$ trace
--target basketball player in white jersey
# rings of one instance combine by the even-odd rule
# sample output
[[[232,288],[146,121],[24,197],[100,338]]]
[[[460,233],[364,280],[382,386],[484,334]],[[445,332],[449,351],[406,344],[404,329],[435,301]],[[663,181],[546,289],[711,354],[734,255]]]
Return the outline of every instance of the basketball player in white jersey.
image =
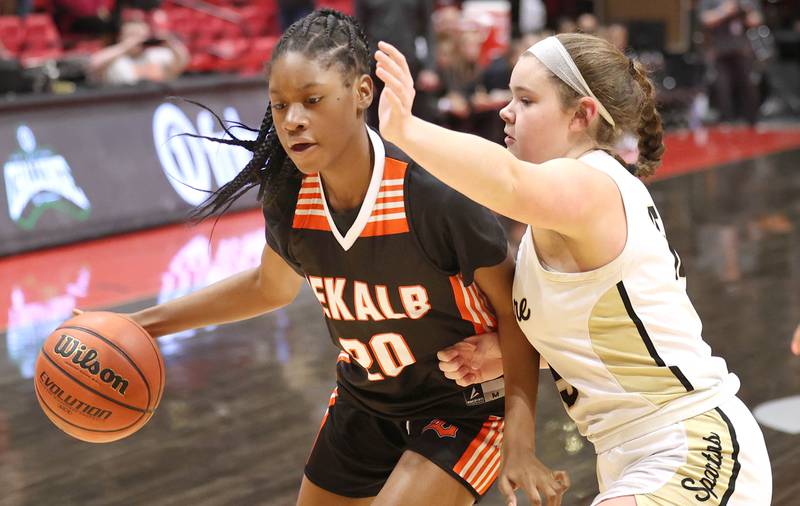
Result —
[[[663,154],[661,120],[655,108],[653,88],[642,67],[602,39],[581,34],[551,36],[531,47],[519,60],[511,76],[512,101],[500,113],[506,125],[508,151],[485,140],[432,125],[410,115],[415,90],[402,55],[386,43],[377,54],[379,76],[387,84],[380,100],[381,132],[439,179],[481,204],[529,226],[519,249],[513,294],[516,316],[529,341],[549,364],[569,415],[596,449],[600,493],[591,504],[605,506],[684,505],[769,505],[771,497],[771,469],[762,433],[746,406],[736,397],[739,381],[701,338],[701,323],[686,293],[686,284],[678,255],[669,246],[658,211],[640,177],[651,175]],[[506,386],[506,430],[500,488],[513,504],[515,488],[522,488],[538,505],[536,487],[541,465],[534,455],[534,378],[537,373],[533,349],[501,340]],[[609,151],[623,132],[638,132],[640,153],[637,165],[629,168]]]

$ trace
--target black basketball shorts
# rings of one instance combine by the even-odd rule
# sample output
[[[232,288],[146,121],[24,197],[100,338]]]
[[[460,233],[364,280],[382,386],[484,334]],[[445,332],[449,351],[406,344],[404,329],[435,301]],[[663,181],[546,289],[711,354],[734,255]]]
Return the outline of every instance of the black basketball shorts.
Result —
[[[390,420],[377,417],[355,406],[334,389],[318,435],[305,468],[305,475],[312,483],[334,494],[354,498],[372,497],[379,493],[404,451],[409,450],[422,455],[459,481],[479,500],[488,490],[499,474],[503,424],[503,401],[497,400],[469,408],[471,412],[468,417],[448,417],[405,420]]]

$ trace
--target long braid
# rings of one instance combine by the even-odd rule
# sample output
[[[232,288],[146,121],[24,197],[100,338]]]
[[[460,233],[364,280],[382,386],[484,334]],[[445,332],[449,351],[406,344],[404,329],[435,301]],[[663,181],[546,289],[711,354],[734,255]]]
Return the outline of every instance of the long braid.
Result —
[[[198,221],[215,214],[221,214],[228,210],[235,201],[254,187],[258,186],[258,200],[265,206],[273,204],[287,184],[303,177],[280,143],[273,120],[270,103],[263,118],[255,140],[242,140],[233,135],[227,125],[232,125],[252,131],[257,131],[240,123],[223,121],[217,114],[210,110],[224,130],[231,138],[215,138],[192,134],[183,135],[244,147],[253,153],[253,157],[233,179],[215,191],[193,212],[192,217]],[[297,51],[326,65],[338,64],[348,76],[365,74],[369,73],[370,54],[368,41],[357,21],[351,17],[331,9],[320,9],[292,24],[283,34],[273,53],[272,61],[276,61],[281,55],[289,51]],[[188,101],[199,106],[209,110],[200,103]]]
[[[234,201],[249,189],[261,182],[260,174],[261,168],[267,164],[267,156],[270,146],[266,141],[269,130],[273,128],[271,109],[269,106],[262,122],[256,140],[246,145],[240,140],[238,144],[251,149],[254,154],[252,158],[242,170],[230,181],[211,194],[209,198],[196,209],[191,217],[201,220],[215,213],[224,207],[226,211]],[[224,139],[212,139],[211,140],[228,144],[237,142],[228,142]]]
[[[638,61],[633,64],[632,75],[641,88],[644,96],[641,113],[641,119],[637,131],[639,138],[638,144],[639,156],[636,164],[637,168],[636,175],[640,177],[646,177],[652,175],[660,164],[665,148],[663,141],[663,130],[661,117],[656,107],[655,90],[651,82],[647,77],[645,68]]]

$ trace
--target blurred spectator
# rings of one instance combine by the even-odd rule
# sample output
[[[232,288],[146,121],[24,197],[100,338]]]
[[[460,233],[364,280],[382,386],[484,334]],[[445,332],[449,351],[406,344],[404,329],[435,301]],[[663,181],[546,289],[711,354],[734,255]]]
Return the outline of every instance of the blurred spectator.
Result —
[[[17,58],[0,43],[0,93],[21,92],[25,91],[29,85],[23,75],[23,70]]]
[[[443,83],[443,91],[440,95],[437,105],[441,122],[448,127],[462,131],[474,132],[474,126],[471,103],[471,98],[476,89],[478,77],[481,70],[478,64],[484,35],[479,29],[464,29],[457,36],[441,40],[442,47],[437,52],[438,71]]]
[[[542,0],[511,0],[512,12],[512,38],[517,39],[524,34],[529,34],[541,31],[545,26],[547,19],[547,10]]]
[[[279,14],[280,18],[281,32],[285,31],[288,27],[296,21],[304,17],[315,9],[315,0],[278,0]]]
[[[439,39],[436,46],[436,59],[437,71],[442,80],[442,92],[437,104],[437,109],[440,122],[450,123],[450,114],[463,120],[469,115],[469,107],[465,95],[459,91],[454,91],[453,86],[460,82],[463,66],[463,61],[458,42],[458,35],[454,36],[446,36]]]
[[[389,42],[405,55],[418,92],[418,100],[415,100],[415,114],[428,118],[431,118],[430,102],[424,94],[438,90],[441,84],[439,76],[435,73],[435,39],[432,20],[432,2],[428,0],[354,0],[355,16],[361,24],[370,43],[375,45],[379,41]],[[378,126],[378,100],[374,100],[369,112],[369,120],[372,125]],[[376,87],[375,96],[378,97],[383,87],[382,80],[374,79]]]
[[[617,49],[626,54],[628,50],[628,28],[624,25],[619,23],[615,23],[608,26],[605,31],[605,35],[608,41],[612,43]]]
[[[758,0],[700,0],[698,7],[698,14],[704,33],[706,58],[713,74],[713,96],[720,114],[720,120],[724,122],[732,121],[742,114],[749,124],[753,125],[757,122],[759,102],[757,85],[754,76],[754,56],[746,34],[747,28],[757,26],[762,23],[761,9]],[[734,100],[735,95],[739,96],[740,100]],[[735,106],[741,103],[741,110]]]
[[[434,13],[432,18],[434,31],[438,37],[456,37],[460,30],[462,14],[460,8],[453,6],[445,6],[437,9]]]
[[[575,33],[578,29],[577,25],[573,19],[568,17],[563,17],[558,19],[557,26],[557,33]]]
[[[512,41],[505,55],[491,61],[479,77],[475,93],[471,96],[471,103],[478,135],[502,144],[504,136],[503,129],[504,125],[498,116],[499,111],[509,103],[511,99],[509,84],[512,70],[521,54],[545,36],[544,34],[529,34]]]
[[[117,43],[101,50],[91,56],[89,64],[89,74],[93,81],[104,84],[135,84],[141,81],[162,82],[172,80],[181,75],[189,61],[189,51],[175,36],[166,32],[153,33],[149,25],[140,21],[130,21],[122,25]]]
[[[10,15],[25,16],[34,10],[34,0],[0,0],[0,15]]]
[[[599,23],[597,17],[593,14],[589,13],[585,13],[580,15],[577,19],[577,28],[581,33],[593,35],[597,35],[599,28]]]
[[[78,34],[87,34],[96,35],[114,33],[119,25],[117,5],[116,0],[52,0],[53,18],[61,33],[62,37]]]

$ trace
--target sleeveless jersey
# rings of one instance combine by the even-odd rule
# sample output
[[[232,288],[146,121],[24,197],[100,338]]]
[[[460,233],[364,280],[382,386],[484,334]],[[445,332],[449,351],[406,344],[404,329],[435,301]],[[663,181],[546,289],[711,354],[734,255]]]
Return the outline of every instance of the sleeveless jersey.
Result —
[[[353,224],[343,234],[333,220],[319,174],[296,178],[274,204],[264,208],[268,244],[305,278],[320,303],[333,343],[341,350],[336,368],[340,395],[348,395],[357,405],[375,415],[395,419],[468,414],[469,408],[502,396],[502,380],[492,383],[491,388],[461,387],[445,377],[438,367],[437,351],[495,326],[496,321],[490,305],[473,280],[474,270],[495,265],[506,259],[507,245],[504,232],[494,214],[436,180],[393,145],[384,142],[378,134],[368,129],[375,160],[370,185]]]
[[[592,441],[598,453],[656,429],[699,414],[716,407],[739,389],[739,378],[728,372],[725,360],[712,356],[709,346],[702,340],[700,320],[688,297],[679,257],[669,246],[661,219],[646,186],[604,151],[592,151],[579,159],[611,177],[620,191],[627,219],[627,241],[621,254],[609,264],[592,271],[580,273],[555,272],[540,264],[529,226],[519,247],[514,286],[514,303],[518,321],[528,339],[548,362],[568,413],[582,434]]]

